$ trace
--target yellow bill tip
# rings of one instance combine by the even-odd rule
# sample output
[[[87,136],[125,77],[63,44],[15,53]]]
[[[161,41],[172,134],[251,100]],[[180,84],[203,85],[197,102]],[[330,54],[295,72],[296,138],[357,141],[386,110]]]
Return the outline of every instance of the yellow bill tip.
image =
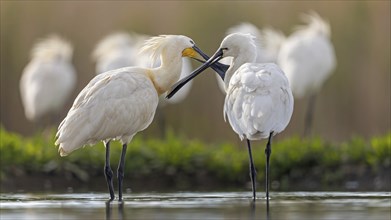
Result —
[[[183,57],[187,57],[201,59],[203,58],[192,48],[187,48],[182,51],[182,55]]]

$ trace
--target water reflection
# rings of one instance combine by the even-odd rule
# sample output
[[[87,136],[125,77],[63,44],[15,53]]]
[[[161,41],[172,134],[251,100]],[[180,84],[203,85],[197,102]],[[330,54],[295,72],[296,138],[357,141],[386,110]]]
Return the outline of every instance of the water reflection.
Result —
[[[112,210],[114,206],[117,206],[118,208],[118,218],[114,218],[114,219],[118,219],[120,220],[127,219],[123,216],[125,216],[124,211],[124,201],[120,202],[116,203],[118,204],[114,204],[117,202],[106,202],[106,220],[111,220],[113,219],[112,214]]]
[[[257,202],[257,201],[255,201],[251,200],[250,204],[250,208],[249,219],[253,220],[258,219],[256,214]],[[265,199],[266,203],[264,204],[261,202],[263,201],[258,201],[258,205],[259,207],[259,203],[261,203],[260,205],[265,205],[265,211],[264,213],[260,213],[261,216],[264,215],[266,220],[271,220],[270,215],[270,210],[269,199]],[[261,211],[263,210],[262,208]]]
[[[256,202],[252,200],[250,203],[250,213],[249,215],[251,220],[253,220],[257,219],[256,216]]]
[[[107,193],[92,193],[78,194],[74,193],[64,194],[0,194],[0,220],[28,219],[105,219],[109,220],[120,219],[255,219],[265,219],[269,220],[284,219],[389,219],[391,213],[390,209],[391,203],[391,192],[385,192],[366,193],[334,192],[274,192],[273,196],[269,202],[265,199],[259,197],[254,204],[249,193],[237,192],[219,193],[211,192],[180,192],[176,193],[135,193],[127,194],[124,198],[125,202],[120,203],[116,201],[106,204]]]
[[[269,199],[267,199],[266,202],[266,219],[269,220],[270,220],[270,210],[269,203]]]

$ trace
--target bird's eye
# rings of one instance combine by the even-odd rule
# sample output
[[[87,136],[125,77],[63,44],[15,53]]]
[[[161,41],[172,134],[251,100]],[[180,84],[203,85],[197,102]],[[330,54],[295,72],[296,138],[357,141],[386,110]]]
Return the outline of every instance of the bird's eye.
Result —
[[[225,48],[221,48],[221,50],[226,51],[230,50],[226,47]]]
[[[190,43],[194,45],[195,43],[191,40],[190,39]]]

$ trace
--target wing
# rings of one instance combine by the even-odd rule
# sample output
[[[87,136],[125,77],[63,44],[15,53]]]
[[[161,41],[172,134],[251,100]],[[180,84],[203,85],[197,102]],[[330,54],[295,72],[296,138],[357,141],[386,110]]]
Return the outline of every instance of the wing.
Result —
[[[152,121],[158,102],[158,95],[152,83],[147,76],[140,72],[141,68],[124,68],[98,75],[84,88],[75,101],[67,116],[60,125],[57,134],[57,138],[56,145],[60,145],[59,150],[63,156],[87,144],[93,144],[101,140],[117,139],[125,143],[129,142],[134,135],[138,132],[145,129]]]
[[[246,64],[241,66],[235,73],[230,82],[225,100],[224,109],[224,113],[228,119],[234,131],[238,134],[241,139],[246,138],[252,140],[254,139],[267,138],[272,131],[276,133],[282,131],[289,121],[293,110],[293,98],[289,94],[290,88],[287,80],[282,71],[274,64]],[[286,114],[290,117],[285,117]]]

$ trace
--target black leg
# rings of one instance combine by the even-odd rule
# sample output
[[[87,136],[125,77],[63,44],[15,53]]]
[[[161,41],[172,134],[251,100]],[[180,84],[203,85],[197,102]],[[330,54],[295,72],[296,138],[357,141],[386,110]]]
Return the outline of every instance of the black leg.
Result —
[[[256,198],[256,187],[255,183],[256,175],[256,171],[253,162],[252,154],[251,149],[250,141],[247,139],[246,138],[248,149],[249,155],[250,171],[250,175],[252,184],[253,200],[254,202]]]
[[[316,94],[314,94],[309,97],[309,101],[305,118],[305,122],[304,135],[306,137],[310,136],[312,128],[313,120],[314,110],[315,108]]]
[[[113,179],[113,171],[111,170],[110,163],[110,142],[109,140],[106,144],[105,142],[106,152],[106,157],[104,171],[105,176],[109,191],[110,195],[110,197],[109,201],[113,201],[114,199]]]
[[[124,172],[125,158],[127,146],[127,144],[123,144],[123,148],[122,149],[120,161],[118,167],[117,174],[119,190],[119,201],[122,201],[122,184],[124,176]]]
[[[267,145],[265,149],[266,161],[266,199],[269,200],[269,178],[270,164],[271,146],[271,141],[273,133],[272,131],[269,136]]]

